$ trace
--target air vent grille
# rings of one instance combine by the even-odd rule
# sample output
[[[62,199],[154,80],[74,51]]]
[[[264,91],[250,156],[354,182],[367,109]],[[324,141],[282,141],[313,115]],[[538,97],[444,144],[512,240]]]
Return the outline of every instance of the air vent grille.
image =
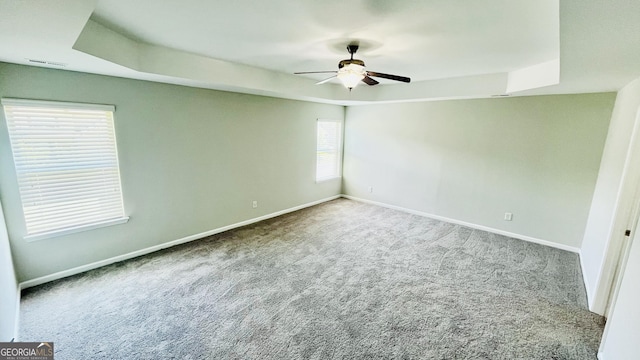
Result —
[[[61,67],[65,67],[68,65],[67,64],[59,62],[48,61],[35,59],[26,59],[28,62],[36,64],[52,66]]]

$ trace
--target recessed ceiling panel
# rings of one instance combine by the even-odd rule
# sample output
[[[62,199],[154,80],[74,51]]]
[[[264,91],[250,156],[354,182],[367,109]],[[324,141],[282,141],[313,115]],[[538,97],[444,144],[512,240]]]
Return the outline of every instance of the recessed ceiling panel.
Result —
[[[348,57],[345,47],[350,41],[359,40],[363,44],[358,54],[371,69],[384,72],[408,74],[415,81],[491,73],[505,72],[559,58],[559,20],[557,0],[470,0],[394,1],[372,0],[345,1],[285,0],[258,1],[252,0],[218,1],[194,0],[171,1],[139,0],[99,0],[92,19],[135,40],[214,58],[286,73],[309,70],[335,69],[339,60]]]

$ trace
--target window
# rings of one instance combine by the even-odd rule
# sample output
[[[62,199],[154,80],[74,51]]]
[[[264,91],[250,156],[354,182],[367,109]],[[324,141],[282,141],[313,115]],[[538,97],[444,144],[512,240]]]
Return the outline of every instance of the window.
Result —
[[[124,213],[113,119],[114,106],[35,101],[11,99],[1,99],[7,123],[27,232],[26,240],[34,240],[128,221]]]
[[[342,154],[341,143],[342,138],[341,133],[341,128],[342,122],[338,120],[319,120],[317,122],[317,152],[316,175],[316,181],[320,181],[340,177],[341,161]]]

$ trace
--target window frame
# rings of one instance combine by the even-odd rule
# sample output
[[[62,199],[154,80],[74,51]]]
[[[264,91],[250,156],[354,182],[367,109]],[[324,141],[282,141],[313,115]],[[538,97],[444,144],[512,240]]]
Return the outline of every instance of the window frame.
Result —
[[[56,108],[71,110],[86,110],[110,112],[111,125],[110,134],[113,138],[113,154],[115,157],[115,174],[112,178],[117,178],[117,182],[119,193],[119,202],[118,207],[122,207],[121,216],[110,218],[104,218],[80,224],[73,224],[56,228],[54,227],[40,231],[29,231],[25,214],[25,208],[22,191],[17,188],[25,233],[24,240],[29,242],[52,238],[70,234],[128,222],[129,218],[126,214],[125,210],[117,142],[115,127],[115,105],[110,105],[66,102],[7,98],[2,98],[0,102],[5,120],[10,144],[11,156],[14,166],[17,187],[30,183],[21,181],[15,156],[14,139],[16,135],[12,132],[9,113],[8,114],[6,107]],[[76,179],[72,177],[69,181]],[[66,182],[59,182],[63,184]]]
[[[316,144],[316,156],[315,179],[315,183],[320,183],[333,180],[342,178],[343,147],[344,129],[344,121],[340,119],[334,119],[318,118],[316,121],[316,132],[315,136]],[[336,151],[337,153],[337,165],[336,163],[337,174],[326,177],[318,178],[318,155],[319,151],[318,147],[319,143],[319,124],[322,122],[334,122],[338,124],[338,136],[337,134],[338,146]]]

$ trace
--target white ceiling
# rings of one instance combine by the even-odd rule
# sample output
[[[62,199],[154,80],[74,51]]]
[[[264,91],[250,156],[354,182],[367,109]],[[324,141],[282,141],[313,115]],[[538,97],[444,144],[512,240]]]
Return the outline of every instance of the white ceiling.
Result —
[[[640,75],[640,21],[640,1],[634,0],[395,0],[324,0],[217,1],[205,0],[160,1],[148,0],[54,0],[42,1],[0,0],[0,61],[58,68],[54,65],[37,65],[26,60],[33,59],[67,64],[63,69],[225,90],[323,102],[349,104],[376,101],[415,101],[448,98],[484,97],[505,93],[509,82],[528,77],[512,95],[615,91]],[[345,46],[356,40],[362,45],[356,57],[365,61],[369,70],[412,77],[412,84],[399,84],[387,80],[372,88],[362,84],[350,93],[336,83],[314,85],[325,75],[295,76],[293,71],[336,70],[338,61],[348,57]]]
[[[507,71],[557,58],[557,20],[548,19],[554,1],[492,0],[443,0],[431,1],[345,0],[305,1],[277,0],[264,1],[246,0],[222,1],[190,0],[160,2],[153,0],[110,0],[98,3],[93,19],[136,40],[210,57],[286,73],[309,70],[336,70],[338,60],[348,57],[346,46],[351,40],[360,40],[363,46],[358,55],[380,71],[411,74],[415,81]]]

